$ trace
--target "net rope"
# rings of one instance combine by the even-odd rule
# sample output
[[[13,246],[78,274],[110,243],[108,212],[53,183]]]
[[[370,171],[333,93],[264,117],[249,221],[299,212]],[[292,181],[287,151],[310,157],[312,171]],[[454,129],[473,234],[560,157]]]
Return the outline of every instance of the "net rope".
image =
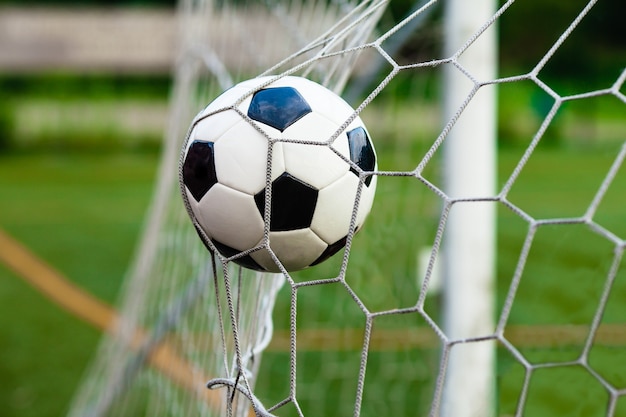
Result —
[[[528,72],[488,79],[478,78],[463,57],[487,31],[493,31],[515,2],[507,1],[450,55],[400,64],[402,47],[442,6],[438,0],[419,2],[407,17],[385,29],[385,1],[339,2],[302,1],[231,4],[187,0],[180,3],[181,53],[176,67],[170,125],[164,141],[162,165],[143,240],[121,292],[119,324],[103,341],[70,410],[70,416],[201,415],[258,416],[353,415],[440,415],[451,352],[463,345],[490,343],[498,347],[498,415],[554,415],[572,410],[578,400],[589,415],[616,416],[625,410],[626,381],[601,360],[606,329],[619,324],[615,297],[626,287],[622,261],[626,241],[622,230],[606,218],[603,205],[622,181],[626,146],[621,130],[595,174],[595,191],[579,216],[526,209],[521,189],[551,128],[569,104],[607,98],[618,102],[624,124],[626,67],[621,70],[610,87],[560,94],[541,73],[598,2],[588,0]],[[401,195],[408,212],[402,214],[416,229],[411,244],[400,242],[397,249],[414,256],[416,246],[429,246],[424,273],[415,280],[414,271],[378,271],[363,260],[373,249],[385,254],[383,239],[400,240],[366,221],[364,229],[373,228],[370,244],[354,233],[361,188],[357,193],[345,250],[328,268],[320,266],[303,273],[261,274],[238,267],[229,258],[207,252],[188,219],[176,180],[182,142],[192,117],[220,92],[241,79],[259,75],[303,75],[356,97],[365,84],[368,92],[356,101],[354,115],[323,145],[331,147],[338,134],[359,114],[371,130],[370,110],[387,89],[409,72],[414,77],[452,67],[467,78],[468,92],[450,119],[432,129],[425,120],[420,158],[407,160],[400,155],[391,163],[381,161],[379,171],[360,173],[360,188],[371,174]],[[516,261],[512,270],[499,271],[499,306],[493,332],[452,339],[441,325],[439,296],[431,294],[451,211],[467,206],[495,205],[503,221],[515,224]],[[493,195],[451,197],[439,178],[442,146],[477,95],[489,88],[504,89],[522,82],[553,101],[522,148]],[[545,290],[559,291],[559,287],[542,287],[537,275],[550,273],[537,265],[557,259],[560,249],[552,250],[553,257],[543,258],[542,249],[566,233],[573,233],[578,244],[586,238],[604,249],[599,259],[591,259],[594,283],[584,307],[585,317],[558,316],[527,320],[532,324],[559,324],[563,335],[552,336],[548,344],[569,337],[567,331],[582,329],[565,348],[532,350],[533,332],[521,334],[521,299],[529,296],[528,281]],[[553,381],[564,376],[596,388],[594,400],[576,394],[576,386],[562,399]],[[379,191],[372,213],[387,203]],[[393,222],[394,207],[379,222]],[[259,30],[258,21],[277,30]],[[375,145],[386,145],[373,134]],[[607,360],[621,358],[610,351]],[[271,150],[268,154],[268,174],[271,169]],[[622,341],[619,327],[613,337]],[[542,399],[544,389],[553,397]],[[376,76],[367,70],[378,67]]]

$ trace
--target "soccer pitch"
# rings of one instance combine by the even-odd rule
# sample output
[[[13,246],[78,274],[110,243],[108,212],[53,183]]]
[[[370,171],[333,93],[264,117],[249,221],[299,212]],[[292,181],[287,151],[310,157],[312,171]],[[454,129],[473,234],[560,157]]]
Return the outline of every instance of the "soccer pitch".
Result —
[[[0,227],[68,277],[71,281],[108,303],[112,304],[132,255],[150,199],[158,158],[155,153],[110,154],[41,152],[0,155]],[[569,361],[580,355],[585,335],[599,301],[612,253],[610,245],[581,225],[564,227],[552,226],[538,231],[510,317],[510,336],[518,342],[520,351],[532,361]],[[5,404],[4,416],[54,416],[63,414],[97,344],[99,332],[59,308],[2,266],[0,295],[4,313],[1,317],[0,403]],[[379,310],[416,299],[417,251],[431,243],[439,215],[437,199],[413,179],[380,178],[376,200],[366,226],[353,243],[348,277],[362,292],[365,301]],[[608,144],[581,148],[549,147],[537,149],[511,192],[510,199],[532,215],[541,218],[583,216],[620,147]],[[344,375],[332,375],[333,363],[357,362],[360,348],[352,339],[361,337],[342,330],[362,326],[362,314],[328,285],[303,293],[299,324],[302,330],[342,335],[342,343],[299,342],[307,366],[299,371],[299,384],[315,383],[317,372],[330,372],[328,385],[322,387],[322,394],[333,401],[331,396],[354,395],[354,386],[339,384]],[[394,383],[407,385],[417,393],[415,398],[403,399],[419,411],[428,409],[439,351],[428,339],[412,341],[403,336],[391,335],[392,339],[371,349],[371,375],[396,369],[400,376]],[[606,394],[599,385],[593,385],[582,372],[563,370],[552,373],[547,371],[528,392],[537,400],[525,411],[531,415],[592,415],[606,403]],[[598,334],[600,339],[589,356],[594,365],[614,385],[625,387],[623,341],[623,307],[619,301],[626,297],[626,283],[622,271],[617,278],[609,298],[603,324],[613,331]],[[501,308],[527,232],[527,224],[502,206],[498,212],[497,309]],[[498,351],[499,415],[513,415],[524,370],[503,350]],[[596,217],[599,224],[619,234],[626,235],[621,192],[626,186],[626,176],[622,169],[609,189]],[[383,143],[378,148],[381,169],[419,159],[427,144]],[[286,371],[287,352],[276,341],[265,355],[262,367],[275,377]],[[499,151],[499,186],[510,175],[525,149],[507,146]],[[288,293],[283,290],[275,308],[276,336],[280,337],[288,328]],[[365,399],[364,415],[382,415],[375,398],[393,398],[394,384],[387,384]],[[259,380],[260,394],[277,401],[285,395],[285,386],[270,380]],[[339,259],[297,274],[302,280],[333,273]],[[561,393],[558,399],[550,388],[557,381],[570,382],[572,388]],[[441,296],[432,295],[425,306],[436,318]],[[545,333],[543,339],[523,335],[534,330]],[[318,352],[335,348],[330,360]],[[316,411],[313,397],[306,407]],[[407,317],[407,325],[415,326],[414,318]],[[431,174],[434,182],[439,174],[434,169]],[[331,411],[317,408],[321,416]],[[619,403],[617,414],[626,410]]]
[[[42,153],[0,155],[0,227],[76,284],[108,303],[113,302],[132,255],[151,193],[158,156],[154,154],[120,155],[116,154]],[[51,302],[6,268],[0,264],[2,316],[0,343],[3,347],[0,363],[0,402],[6,405],[2,413],[7,416],[54,416],[63,415],[86,367],[94,353],[100,333]]]

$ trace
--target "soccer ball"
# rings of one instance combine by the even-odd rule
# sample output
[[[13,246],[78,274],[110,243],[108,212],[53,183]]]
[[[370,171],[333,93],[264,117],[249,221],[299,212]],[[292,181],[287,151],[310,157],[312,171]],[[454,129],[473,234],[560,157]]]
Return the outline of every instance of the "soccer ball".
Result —
[[[355,111],[341,98],[323,86],[301,77],[286,76],[281,78],[261,77],[242,82],[223,93],[196,116],[183,146],[180,169],[181,187],[187,210],[198,233],[207,247],[218,251],[225,257],[234,257],[233,261],[245,267],[261,271],[279,272],[280,268],[268,248],[287,271],[295,271],[321,263],[345,246],[356,201],[358,205],[355,221],[355,230],[359,230],[372,206],[376,185],[376,175],[362,175],[377,169],[375,150],[364,125],[358,116],[348,123]],[[270,200],[266,208],[266,198],[269,194]]]

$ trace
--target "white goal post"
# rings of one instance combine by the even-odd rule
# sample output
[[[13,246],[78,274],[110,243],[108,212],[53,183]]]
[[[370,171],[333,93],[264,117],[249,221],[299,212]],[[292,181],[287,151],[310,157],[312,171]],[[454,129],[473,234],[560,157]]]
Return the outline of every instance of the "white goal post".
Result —
[[[489,335],[494,331],[495,210],[492,203],[464,204],[453,199],[478,199],[494,196],[496,169],[496,101],[495,86],[479,87],[478,82],[495,79],[497,71],[497,41],[492,19],[496,10],[496,2],[492,0],[447,0],[444,26],[445,56],[455,57],[456,63],[445,68],[443,84],[443,109],[444,123],[454,123],[444,142],[444,173],[446,192],[455,203],[451,206],[446,223],[446,238],[443,243],[443,263],[444,330],[450,342]],[[495,371],[495,342],[487,341],[450,345],[448,362],[441,405],[441,417],[489,417],[494,415]],[[477,90],[469,106],[464,108],[469,86]],[[475,78],[473,87],[467,78],[470,74]],[[464,49],[475,39],[480,39],[470,48]],[[479,28],[485,28],[483,33],[478,32]]]

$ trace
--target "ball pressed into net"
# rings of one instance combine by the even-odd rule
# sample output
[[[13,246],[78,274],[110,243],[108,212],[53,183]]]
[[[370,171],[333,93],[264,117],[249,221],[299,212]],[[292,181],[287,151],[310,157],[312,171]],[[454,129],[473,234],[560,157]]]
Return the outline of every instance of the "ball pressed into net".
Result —
[[[225,257],[237,256],[233,262],[255,270],[276,272],[281,270],[268,250],[268,246],[287,271],[300,270],[326,260],[345,246],[352,219],[355,213],[354,229],[359,230],[371,209],[376,187],[376,175],[370,175],[377,167],[376,154],[370,137],[361,119],[357,116],[344,126],[354,115],[354,110],[339,96],[322,86],[305,78],[287,76],[282,78],[262,77],[245,81],[224,92],[195,117],[184,145],[180,168],[183,192],[188,211],[196,228],[207,247],[216,249]],[[360,187],[360,198],[356,197]]]

